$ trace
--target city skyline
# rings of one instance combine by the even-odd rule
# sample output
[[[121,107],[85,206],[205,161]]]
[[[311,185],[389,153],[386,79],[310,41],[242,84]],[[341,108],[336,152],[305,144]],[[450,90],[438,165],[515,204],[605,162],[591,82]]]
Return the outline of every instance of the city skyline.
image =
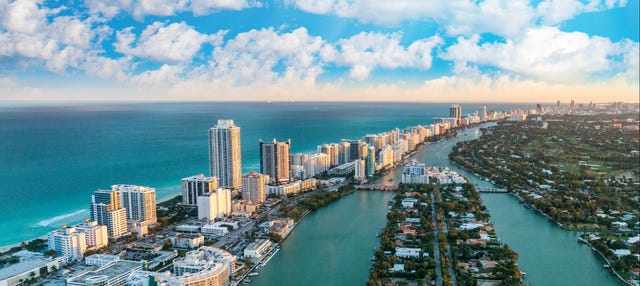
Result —
[[[497,102],[614,101],[638,102],[638,1],[453,1],[409,1],[379,5],[367,0],[345,1],[250,1],[246,0],[216,1],[158,1],[153,5],[140,1],[119,1],[112,3],[88,0],[71,3],[47,2],[39,0],[0,1],[0,62],[0,101],[357,101],[469,102],[474,101]]]

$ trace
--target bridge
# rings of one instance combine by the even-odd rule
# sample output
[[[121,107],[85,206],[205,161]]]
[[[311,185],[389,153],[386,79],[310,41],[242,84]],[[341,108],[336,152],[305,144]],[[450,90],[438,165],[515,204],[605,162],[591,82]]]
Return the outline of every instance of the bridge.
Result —
[[[478,188],[477,191],[481,193],[507,193],[508,191],[507,189],[503,188]]]
[[[356,185],[355,188],[359,190],[364,190],[383,191],[396,191],[398,188],[398,186],[394,185]]]

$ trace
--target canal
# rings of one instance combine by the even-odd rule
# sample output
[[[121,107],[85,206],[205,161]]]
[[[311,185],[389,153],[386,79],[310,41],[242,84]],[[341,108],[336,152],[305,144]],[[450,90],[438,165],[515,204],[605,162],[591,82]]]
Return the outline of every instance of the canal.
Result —
[[[386,223],[386,206],[393,194],[384,192],[355,192],[307,216],[296,228],[282,245],[280,250],[265,267],[259,269],[259,276],[254,277],[252,285],[364,285],[367,279],[374,248],[378,247],[379,242],[376,235]],[[577,243],[577,233],[563,230],[542,216],[532,212],[520,205],[516,199],[506,194],[482,194],[483,203],[489,208],[499,239],[518,252],[520,269],[527,273],[525,281],[527,285],[563,286],[602,285],[625,285],[602,268],[603,261],[585,245]],[[472,128],[462,132],[456,137],[436,143],[432,143],[416,152],[414,158],[429,165],[450,167],[458,171],[480,187],[494,187],[491,183],[483,181],[449,163],[448,156],[449,151],[459,140],[471,140],[480,136],[479,128]],[[382,184],[397,184],[400,180],[400,167],[396,173],[392,171],[373,183]]]

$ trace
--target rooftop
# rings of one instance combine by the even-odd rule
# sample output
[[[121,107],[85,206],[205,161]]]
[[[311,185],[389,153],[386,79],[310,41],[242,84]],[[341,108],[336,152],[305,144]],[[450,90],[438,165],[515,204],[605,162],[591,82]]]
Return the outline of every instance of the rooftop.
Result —
[[[68,280],[68,285],[85,285],[99,276],[102,277],[108,277],[108,280],[123,274],[137,269],[141,269],[142,265],[140,262],[134,261],[122,260],[108,264],[93,271],[91,271],[77,277],[72,278]]]
[[[55,260],[42,257],[35,257],[27,260],[24,260],[18,263],[7,266],[0,269],[0,280],[4,280],[23,273],[29,271],[36,270],[44,266],[49,263]]]

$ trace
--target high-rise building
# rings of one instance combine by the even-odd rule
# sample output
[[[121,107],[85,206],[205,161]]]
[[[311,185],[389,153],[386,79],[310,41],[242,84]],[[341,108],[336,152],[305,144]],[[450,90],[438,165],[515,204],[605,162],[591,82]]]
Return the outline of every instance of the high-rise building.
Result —
[[[330,165],[330,159],[328,154],[322,153],[315,153],[309,155],[306,164],[304,165],[306,177],[309,178],[314,176],[325,172],[329,169]]]
[[[216,177],[206,177],[202,174],[197,175],[189,177],[182,179],[182,201],[183,205],[193,206],[197,206],[197,200],[198,196],[199,196],[212,191],[218,188],[218,181]]]
[[[330,166],[337,166],[339,163],[339,145],[337,144],[324,144],[322,145],[318,145],[317,148],[317,152],[327,154],[329,157]]]
[[[218,182],[221,187],[236,189],[241,189],[241,154],[240,127],[234,125],[234,120],[218,120],[217,125],[209,129],[209,146],[210,174],[218,179]]]
[[[87,248],[99,249],[108,245],[108,233],[107,226],[100,225],[95,221],[86,220],[84,223],[80,224],[75,227],[77,231],[85,234]]]
[[[280,184],[289,182],[290,178],[290,169],[289,165],[290,155],[290,140],[283,142],[278,142],[274,138],[272,142],[264,142],[260,139],[260,165],[262,173],[269,176],[270,179],[273,184]]]
[[[367,177],[371,177],[375,174],[376,170],[375,150],[375,146],[369,145],[368,150],[366,162],[366,173]]]
[[[127,216],[127,220],[145,222],[149,224],[154,224],[157,222],[156,209],[156,192],[154,188],[132,185],[120,185],[112,185],[112,191],[117,192],[120,198],[120,207],[126,209]]]
[[[426,164],[417,162],[416,160],[411,160],[411,162],[407,164],[403,167],[402,177],[401,179],[402,183],[409,184],[429,184],[429,178],[427,174],[426,168]]]
[[[213,220],[218,217],[222,217],[231,213],[231,190],[222,188],[218,188],[212,192],[210,192],[198,197],[198,219],[204,219]]]
[[[384,145],[378,155],[379,155],[379,164],[381,165],[382,169],[386,168],[392,165],[394,161],[394,152],[392,146],[388,145]]]
[[[483,105],[481,111],[481,119],[482,121],[486,121],[488,116],[487,112],[487,108],[486,105]]]
[[[364,179],[366,176],[366,165],[364,160],[358,159],[354,161],[355,166],[354,169],[354,178],[357,179]]]
[[[460,126],[461,124],[462,114],[462,110],[461,106],[457,104],[453,104],[450,108],[450,113],[449,117],[451,118],[455,118],[457,126]]]
[[[349,162],[352,161],[350,157],[350,143],[346,141],[342,141],[338,146],[338,164],[341,165]]]
[[[95,221],[100,225],[107,226],[108,237],[115,239],[125,236],[129,234],[127,224],[127,210],[120,207],[120,198],[117,192],[113,190],[97,190],[91,198],[90,209],[90,214],[91,220]]]
[[[62,226],[62,229],[51,232],[48,235],[48,245],[49,249],[54,250],[56,254],[65,258],[67,263],[74,261],[79,261],[83,259],[83,255],[87,248],[85,232],[77,232],[75,228]]]
[[[363,143],[361,140],[343,140],[343,142],[348,142],[350,146],[349,147],[349,157],[350,161],[352,161],[358,159],[363,159],[361,152]]]
[[[250,200],[252,203],[257,204],[264,202],[266,198],[266,186],[269,180],[269,176],[261,174],[255,172],[251,172],[243,176],[243,184],[242,195],[243,199]]]

